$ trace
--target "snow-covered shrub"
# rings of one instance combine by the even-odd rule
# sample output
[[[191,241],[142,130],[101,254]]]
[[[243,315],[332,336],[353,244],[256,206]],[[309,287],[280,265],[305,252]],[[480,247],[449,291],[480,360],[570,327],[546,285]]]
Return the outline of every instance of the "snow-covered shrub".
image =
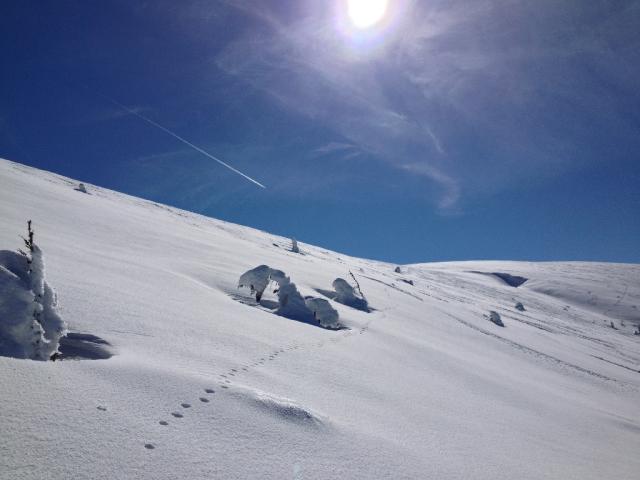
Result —
[[[288,318],[318,325],[325,328],[334,329],[340,328],[338,312],[332,308],[327,300],[310,297],[305,298],[301,295],[296,286],[284,272],[265,265],[261,265],[242,274],[239,280],[239,287],[249,287],[256,296],[258,303],[270,282],[275,282],[278,286],[274,291],[278,296],[278,305],[274,312],[279,315]]]
[[[504,327],[504,323],[503,323],[499,314],[500,313],[498,313],[494,311],[490,311],[489,316],[489,320],[493,323],[499,326]]]
[[[276,283],[277,283],[279,287],[280,287],[286,284],[290,283],[290,278],[282,271],[274,269],[271,269],[270,279]]]
[[[305,300],[299,292],[295,284],[291,282],[279,285],[278,296],[279,305],[276,313],[287,318],[305,321],[311,321],[313,318],[313,314],[306,304]]]
[[[344,303],[356,298],[354,288],[345,280],[341,278],[338,278],[333,281],[333,287],[337,295],[336,300],[342,303]]]
[[[331,329],[337,329],[341,328],[339,321],[339,314],[331,305],[327,300],[313,297],[309,297],[305,299],[306,305],[311,312],[312,312],[315,319],[321,327]]]
[[[292,243],[291,251],[294,253],[300,253],[300,252],[297,241],[295,238],[293,238],[291,239]]]
[[[241,276],[238,283],[238,287],[246,287],[250,288],[252,294],[255,294],[256,300],[259,302],[270,281],[271,271],[272,271],[270,267],[266,265],[261,265],[244,273]]]
[[[521,302],[517,302],[515,305],[515,308],[519,311],[525,311],[525,307],[524,306]]]
[[[83,193],[88,193],[84,184],[83,183],[79,183],[77,190]]]
[[[398,266],[394,269],[394,272],[399,274],[402,273],[401,268],[402,267]]]
[[[238,283],[238,288],[242,287],[246,287],[250,288],[252,294],[255,294],[256,301],[260,302],[263,294],[270,282],[273,281],[277,283],[280,287],[285,284],[290,282],[290,280],[283,271],[273,269],[266,265],[261,265],[242,274]]]
[[[363,310],[368,310],[368,304],[365,298],[363,298],[361,294],[357,294],[353,286],[345,280],[341,278],[338,278],[333,281],[332,285],[336,293],[335,301],[351,307]]]
[[[0,251],[0,355],[38,360],[47,360],[58,351],[60,338],[66,333],[66,325],[56,311],[56,295],[45,280],[44,262],[42,251],[33,241],[33,232],[28,221],[28,238],[24,241],[29,252]]]

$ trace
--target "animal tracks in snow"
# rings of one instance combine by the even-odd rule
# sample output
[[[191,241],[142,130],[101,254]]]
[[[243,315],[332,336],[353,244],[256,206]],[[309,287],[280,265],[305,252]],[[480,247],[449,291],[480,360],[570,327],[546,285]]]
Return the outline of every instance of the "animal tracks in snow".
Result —
[[[304,350],[314,348],[322,348],[329,345],[335,345],[353,335],[356,332],[352,330],[346,330],[327,340],[318,341],[307,344],[294,344],[274,349],[269,353],[259,357],[249,363],[232,368],[225,372],[218,375],[219,379],[219,388],[224,389],[229,389],[232,385],[232,379],[236,379],[256,368],[265,366],[270,362],[276,361],[282,354],[299,350]],[[171,412],[170,415],[177,419],[184,418],[184,412],[192,408],[192,403],[182,402],[179,406],[184,410]],[[211,397],[203,396],[196,397],[202,406],[211,405]],[[157,446],[153,443],[145,443],[144,446],[147,450],[154,450]],[[370,321],[366,325],[358,329],[358,333],[363,334],[367,332]],[[211,395],[217,391],[213,388],[204,388],[205,393]],[[164,427],[169,426],[169,422],[165,420],[161,420],[157,423]],[[98,406],[99,410],[106,411],[106,407]]]

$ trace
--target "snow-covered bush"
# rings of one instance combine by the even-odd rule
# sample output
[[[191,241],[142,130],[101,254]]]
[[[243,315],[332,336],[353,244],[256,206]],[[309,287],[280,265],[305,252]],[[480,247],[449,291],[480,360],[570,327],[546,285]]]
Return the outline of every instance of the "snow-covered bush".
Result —
[[[276,282],[281,288],[281,286],[290,282],[289,276],[288,278],[283,271],[273,269],[266,265],[261,265],[242,274],[238,283],[238,288],[245,287],[250,288],[252,294],[255,294],[256,301],[260,302],[261,299],[264,292],[271,281]]]
[[[271,281],[279,286],[274,290],[278,296],[278,305],[274,312],[279,315],[288,318],[318,325],[324,328],[337,329],[342,326],[338,323],[339,316],[337,311],[331,307],[330,303],[326,300],[312,297],[303,298],[296,286],[284,272],[265,265],[261,265],[242,274],[239,280],[239,287],[249,287],[259,301]]]
[[[524,306],[521,302],[517,302],[515,305],[515,308],[519,311],[525,311],[525,307]]]
[[[291,282],[287,282],[289,283],[281,284],[278,290],[278,297],[279,305],[276,311],[277,314],[287,318],[305,321],[311,321],[313,318],[313,314],[306,304],[305,300],[299,292],[295,284]]]
[[[394,270],[394,272],[399,274],[402,273],[401,267],[399,266],[397,266]]]
[[[498,313],[494,311],[490,311],[489,316],[489,320],[493,323],[499,326],[504,327],[504,323],[502,322],[501,317]]]
[[[271,269],[270,278],[273,281],[278,284],[279,288],[280,287],[286,284],[290,283],[290,278],[282,271],[274,269]]]
[[[297,241],[295,238],[293,238],[291,239],[292,243],[291,251],[294,253],[300,253],[300,252]]]
[[[336,294],[335,300],[338,302],[348,306],[362,310],[368,310],[368,304],[365,298],[363,298],[361,294],[357,294],[353,286],[345,280],[341,278],[336,278],[332,284]]]
[[[58,350],[60,338],[66,333],[66,325],[56,311],[56,296],[52,289],[45,281],[43,253],[33,241],[33,232],[28,221],[28,237],[25,242],[28,252],[0,251],[0,355],[38,360],[49,360]]]
[[[77,190],[83,193],[88,193],[84,184],[83,183],[79,183]]]
[[[255,294],[256,300],[259,302],[270,281],[271,272],[271,268],[266,265],[261,265],[248,271],[241,275],[238,283],[238,287],[246,287],[250,288],[252,294]]]
[[[308,297],[305,301],[307,308],[312,312],[315,319],[321,327],[329,329],[337,329],[341,328],[339,321],[339,314],[331,305],[327,300],[313,297]]]

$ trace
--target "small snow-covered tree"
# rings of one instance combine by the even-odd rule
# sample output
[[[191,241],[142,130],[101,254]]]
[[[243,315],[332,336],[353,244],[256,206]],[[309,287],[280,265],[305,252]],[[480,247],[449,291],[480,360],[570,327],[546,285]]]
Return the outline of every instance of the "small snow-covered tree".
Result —
[[[54,292],[45,280],[44,260],[42,251],[34,242],[34,234],[29,220],[27,236],[24,240],[27,251],[14,252],[10,251],[0,251],[0,354],[14,357],[41,360],[48,360],[58,351],[59,341],[66,331],[66,325],[56,311],[57,300]]]
[[[341,278],[337,278],[333,281],[332,285],[336,293],[336,300],[342,303],[344,303],[356,298],[355,295],[354,288],[345,280]]]
[[[310,321],[314,316],[307,306],[305,300],[299,292],[295,284],[291,282],[287,282],[289,283],[281,284],[278,290],[278,297],[279,305],[276,312],[277,314],[287,318],[305,321]]]
[[[291,251],[294,253],[300,253],[300,252],[297,241],[295,238],[292,238],[291,240],[292,244]]]
[[[356,292],[355,288],[348,282],[342,278],[338,278],[333,281],[332,285],[336,293],[335,301],[351,307],[363,310],[368,310],[368,302],[362,295],[360,291]]]
[[[515,308],[519,311],[525,311],[525,307],[524,306],[521,302],[517,302],[515,305]]]
[[[272,268],[266,265],[261,265],[242,274],[238,283],[238,287],[246,287],[250,288],[251,293],[256,295],[256,301],[260,302],[263,294],[271,281],[272,281],[278,284],[280,289],[285,284],[291,282],[284,272]]]
[[[402,267],[398,266],[394,269],[394,272],[399,274],[402,273],[401,268]]]
[[[241,275],[238,283],[238,287],[246,287],[250,288],[251,293],[256,295],[256,301],[260,301],[264,291],[267,287],[270,281],[271,271],[272,271],[270,267],[266,265],[261,265],[248,271]]]
[[[85,183],[79,183],[77,190],[83,193],[88,193],[84,184]]]
[[[274,269],[271,269],[270,278],[273,281],[278,284],[279,288],[286,284],[290,283],[290,279],[283,271]]]

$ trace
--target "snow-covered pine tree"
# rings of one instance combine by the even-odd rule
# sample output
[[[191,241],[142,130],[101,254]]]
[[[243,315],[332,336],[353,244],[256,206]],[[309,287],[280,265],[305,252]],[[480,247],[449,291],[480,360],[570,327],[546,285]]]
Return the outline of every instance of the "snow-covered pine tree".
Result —
[[[30,219],[27,223],[27,238],[23,237],[26,251],[20,249],[18,253],[10,251],[0,251],[0,354],[22,358],[28,358],[38,360],[49,360],[58,350],[60,338],[67,332],[65,324],[56,311],[56,297],[54,292],[45,280],[44,260],[42,251],[34,241],[34,233]]]

